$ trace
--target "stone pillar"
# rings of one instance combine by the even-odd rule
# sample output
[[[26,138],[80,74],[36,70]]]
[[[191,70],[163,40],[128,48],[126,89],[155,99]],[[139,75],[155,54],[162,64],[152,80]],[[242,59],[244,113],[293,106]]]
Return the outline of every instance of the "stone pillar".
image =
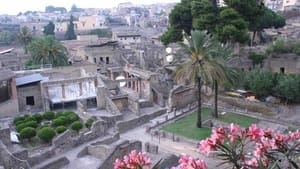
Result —
[[[80,96],[83,95],[82,84],[82,82],[79,83]]]
[[[45,111],[50,111],[50,105],[49,100],[44,98],[43,101],[44,99],[44,111],[47,112]]]
[[[97,107],[100,109],[104,109],[106,104],[105,102],[107,101],[105,101],[106,95],[106,90],[104,86],[100,86],[102,87],[97,87],[97,97],[96,95],[97,103]]]
[[[16,99],[19,97],[17,95],[16,82],[14,78],[11,80],[11,92],[12,96],[11,94],[12,99]]]
[[[62,97],[65,98],[66,98],[65,93],[65,85],[63,83],[61,87],[62,87]]]

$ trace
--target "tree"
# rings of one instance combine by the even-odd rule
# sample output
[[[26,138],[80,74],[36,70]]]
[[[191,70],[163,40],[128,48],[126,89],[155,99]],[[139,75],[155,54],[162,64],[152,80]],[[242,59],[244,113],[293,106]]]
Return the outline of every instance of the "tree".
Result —
[[[28,49],[31,55],[31,59],[34,64],[51,64],[54,66],[63,66],[68,65],[67,50],[62,44],[62,43],[58,41],[53,37],[55,36],[47,35],[48,36],[35,37],[28,47]]]
[[[247,24],[239,14],[237,11],[232,8],[224,7],[220,13],[220,23],[216,26],[217,36],[220,41],[224,43],[230,42],[228,43],[232,44],[236,42],[243,43],[245,43],[248,39],[249,35],[248,34]]]
[[[192,23],[191,4],[191,0],[182,0],[180,4],[179,2],[174,8],[169,15],[169,21],[170,25],[167,31],[162,35],[161,39],[162,43],[166,45],[173,42],[181,41],[182,39],[182,30],[187,33],[190,34],[190,32],[192,28]]]
[[[217,81],[218,82],[224,81],[222,79],[227,79],[227,75],[225,69],[224,59],[221,56],[218,50],[222,48],[221,44],[216,41],[212,36],[205,31],[195,30],[197,31],[191,31],[191,38],[186,34],[185,38],[188,42],[188,44],[182,44],[182,46],[185,50],[191,57],[187,62],[179,66],[176,71],[175,79],[180,82],[185,82],[187,79],[193,83],[197,82],[198,90],[198,114],[197,127],[202,127],[201,116],[201,90],[202,82],[207,85],[210,85]]]
[[[169,27],[168,29],[160,38],[163,44],[166,45],[170,43],[174,43],[182,40],[182,31],[179,29],[177,29],[173,27]]]
[[[65,38],[68,40],[72,40],[76,39],[76,37],[74,29],[74,25],[73,20],[74,22],[74,18],[71,14],[70,19],[70,21],[68,25],[66,35],[65,33]]]
[[[28,48],[27,50],[28,45],[31,41],[32,39],[32,35],[30,29],[28,27],[24,26],[24,28],[23,26],[17,36],[20,42],[24,45],[25,52],[27,55],[28,50],[27,52]]]
[[[48,25],[45,26],[43,31],[44,35],[54,35],[55,33],[54,34],[55,26],[54,24],[51,20],[48,24]]]
[[[266,57],[265,54],[259,53],[252,52],[254,53],[250,53],[249,58],[251,61],[252,59],[252,65],[254,69],[256,64],[257,65],[259,64],[261,68],[263,66],[263,62]]]
[[[218,9],[211,0],[201,0],[199,1],[192,1],[191,4],[191,11],[193,19],[193,28],[199,30],[206,30],[210,32],[210,33],[214,33],[215,31],[216,26],[215,26],[218,22],[218,16],[219,12]]]
[[[54,130],[48,127],[43,127],[43,128],[39,130],[37,134],[40,139],[46,142],[47,142],[51,141],[56,134]]]

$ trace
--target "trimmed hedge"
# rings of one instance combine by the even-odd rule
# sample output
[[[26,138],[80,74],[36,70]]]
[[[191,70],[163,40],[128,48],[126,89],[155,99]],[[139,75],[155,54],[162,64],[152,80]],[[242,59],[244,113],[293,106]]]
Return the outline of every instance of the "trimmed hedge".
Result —
[[[43,127],[45,128],[40,129],[37,134],[40,139],[46,142],[49,142],[55,137],[56,133],[54,130],[48,127]]]
[[[28,127],[37,128],[38,127],[38,123],[35,121],[29,121],[24,124]]]
[[[60,117],[65,116],[63,112],[57,112],[55,115],[55,119],[59,118]]]
[[[73,122],[71,125],[71,129],[78,132],[79,130],[83,128],[83,126],[81,122],[77,121]]]
[[[36,137],[36,130],[34,128],[30,127],[25,127],[27,128],[22,129],[20,133],[20,138],[23,139],[30,139],[34,137],[35,135]]]
[[[26,119],[23,117],[17,116],[19,117],[15,117],[13,121],[13,122],[16,126],[19,122],[19,125],[21,121],[22,122]]]
[[[54,119],[51,124],[51,125],[55,127],[64,125],[65,124],[64,121],[59,118],[58,119]]]
[[[28,126],[24,123],[22,123],[16,126],[17,133],[18,131],[20,133],[22,129],[26,128]]]
[[[51,120],[55,118],[55,113],[53,112],[45,112],[43,115],[44,119],[49,120]]]
[[[68,118],[64,116],[61,116],[56,119],[61,119],[59,120],[63,121],[64,124],[62,125],[65,125],[69,123],[69,119]]]
[[[39,123],[43,120],[43,116],[40,114],[35,114],[32,116],[35,120],[36,121]]]
[[[78,115],[74,113],[75,114],[71,114],[67,115],[68,120],[71,122],[71,123],[76,121],[79,120],[79,116]]]
[[[56,132],[59,134],[62,133],[68,129],[64,126],[59,126],[56,128]]]

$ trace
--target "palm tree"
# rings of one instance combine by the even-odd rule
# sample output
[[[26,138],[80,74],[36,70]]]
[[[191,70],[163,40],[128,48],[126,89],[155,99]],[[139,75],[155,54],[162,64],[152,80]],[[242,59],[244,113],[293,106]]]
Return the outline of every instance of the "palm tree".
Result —
[[[30,30],[27,26],[24,26],[24,28],[23,26],[17,36],[20,42],[23,43],[25,51],[26,54],[27,52],[27,46],[30,42],[32,39],[32,34]]]
[[[35,64],[51,64],[54,66],[63,66],[68,64],[68,60],[67,55],[68,54],[67,49],[63,46],[61,42],[57,41],[54,37],[55,36],[48,35],[47,36],[43,36],[34,38],[30,44],[29,43],[28,49],[31,55],[31,61]]]
[[[218,82],[223,82],[228,76],[225,65],[225,57],[223,57],[223,53],[225,50],[219,42],[213,37],[205,31],[194,30],[196,31],[191,31],[191,36],[184,35],[187,42],[187,44],[183,44],[181,45],[187,53],[192,57],[183,64],[178,67],[175,74],[175,79],[180,82],[184,82],[189,79],[193,83],[197,82],[198,90],[198,112],[197,127],[200,128],[202,127],[201,116],[201,87],[203,83],[207,85],[212,85],[212,83],[217,90]]]

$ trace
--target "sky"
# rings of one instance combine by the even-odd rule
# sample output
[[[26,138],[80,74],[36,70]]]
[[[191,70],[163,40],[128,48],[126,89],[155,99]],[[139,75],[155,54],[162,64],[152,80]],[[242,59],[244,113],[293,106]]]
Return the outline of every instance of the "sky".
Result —
[[[19,13],[20,12],[24,12],[29,10],[34,11],[44,11],[46,6],[51,5],[58,7],[65,7],[68,11],[74,3],[78,8],[108,8],[115,7],[120,3],[127,2],[131,2],[134,4],[146,4],[161,3],[180,2],[180,0],[0,0],[0,14],[6,14],[15,15]]]

